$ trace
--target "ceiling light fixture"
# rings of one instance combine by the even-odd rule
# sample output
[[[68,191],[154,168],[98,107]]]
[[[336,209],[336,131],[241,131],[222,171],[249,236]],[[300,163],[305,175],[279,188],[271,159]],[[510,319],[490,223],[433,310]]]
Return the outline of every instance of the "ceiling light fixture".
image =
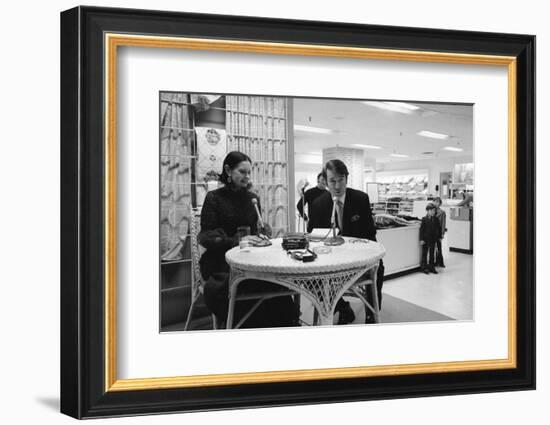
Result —
[[[370,101],[362,101],[363,104],[381,109],[407,114],[411,114],[420,108],[414,105],[401,102],[392,102]]]
[[[425,137],[443,140],[446,139],[448,139],[450,136],[446,134],[428,131],[427,130],[424,130],[420,131],[416,134]]]
[[[352,146],[365,149],[382,149],[382,147],[374,145],[362,144],[353,144],[350,146]]]
[[[330,134],[334,132],[333,130],[324,128],[308,126],[300,125],[294,125],[294,130],[296,131],[300,131],[313,133],[320,134]]]
[[[447,146],[448,147],[444,147],[443,150],[455,152],[462,152],[463,150],[463,149],[455,147]]]
[[[392,157],[403,158],[409,157],[408,155],[402,154],[398,154],[394,153],[389,155]]]

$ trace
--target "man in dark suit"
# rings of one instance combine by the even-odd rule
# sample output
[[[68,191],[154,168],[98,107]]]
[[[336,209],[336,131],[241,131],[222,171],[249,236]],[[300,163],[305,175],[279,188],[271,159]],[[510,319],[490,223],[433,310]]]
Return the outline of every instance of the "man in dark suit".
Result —
[[[312,203],[310,210],[310,219],[308,227],[308,232],[315,228],[330,228],[333,208],[333,198],[336,198],[336,224],[340,231],[340,235],[368,239],[376,242],[376,229],[372,215],[369,197],[365,192],[346,187],[349,173],[346,166],[342,161],[336,159],[326,162],[323,171],[327,182],[328,192],[321,195]],[[356,317],[348,302],[342,299],[337,304],[336,309],[339,313],[339,324],[352,323]],[[382,259],[379,265],[377,277],[377,290],[379,303],[381,307],[384,269]],[[373,319],[368,315],[365,321],[369,322]]]
[[[317,186],[310,189],[304,192],[297,204],[297,208],[301,217],[307,221],[309,219],[307,215],[304,214],[304,204],[310,208],[314,200],[321,195],[327,192],[326,187],[326,182],[325,177],[322,172],[317,175]]]

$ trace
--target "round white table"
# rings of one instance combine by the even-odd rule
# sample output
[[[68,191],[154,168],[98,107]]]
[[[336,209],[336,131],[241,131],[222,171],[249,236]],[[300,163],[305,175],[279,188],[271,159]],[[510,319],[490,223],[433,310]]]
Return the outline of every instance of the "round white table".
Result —
[[[362,239],[345,237],[345,244],[338,246],[331,246],[331,253],[318,255],[315,261],[306,263],[292,259],[281,246],[282,238],[272,239],[272,245],[267,247],[233,248],[226,253],[226,260],[230,267],[229,290],[229,306],[226,326],[232,328],[235,302],[242,299],[253,299],[254,295],[237,296],[237,290],[240,282],[251,279],[275,283],[304,296],[312,303],[319,315],[321,325],[329,325],[333,323],[334,310],[337,302],[350,289],[367,305],[371,306],[366,300],[366,292],[361,293],[353,286],[357,284],[371,289],[373,304],[370,308],[373,310],[375,322],[379,322],[379,305],[376,287],[376,278],[379,261],[385,254],[385,248],[378,243]],[[315,243],[311,242],[310,249],[323,245],[321,242]],[[281,296],[275,293],[266,297]]]

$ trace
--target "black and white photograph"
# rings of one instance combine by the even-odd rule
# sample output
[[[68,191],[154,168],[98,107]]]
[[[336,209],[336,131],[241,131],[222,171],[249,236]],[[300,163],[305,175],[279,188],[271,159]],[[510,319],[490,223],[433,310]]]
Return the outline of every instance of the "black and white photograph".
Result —
[[[278,406],[293,410],[273,422],[324,419],[330,424],[352,416],[392,422],[417,417],[449,418],[462,424],[467,418],[459,412],[500,411],[502,418],[518,419],[542,400],[536,388],[538,365],[536,289],[536,203],[545,197],[536,196],[536,73],[536,38],[515,9],[505,20],[489,20],[487,11],[429,14],[417,5],[388,9],[388,15],[376,15],[377,5],[349,8],[337,4],[328,15],[294,2],[275,15],[263,7],[240,12],[233,3],[186,10],[158,10],[79,6],[64,10],[54,39],[60,54],[61,120],[43,120],[61,126],[60,167],[39,152],[40,170],[60,170],[61,262],[47,261],[60,271],[58,323],[35,322],[61,331],[55,355],[60,412],[77,419],[188,412],[220,422],[221,410],[239,410],[234,417],[240,424]],[[28,342],[37,347],[49,333],[37,332]],[[367,415],[348,409],[369,402]],[[15,410],[29,411],[23,397]],[[49,298],[34,297],[51,310]],[[27,221],[15,216],[13,228]],[[329,412],[339,402],[343,410]]]
[[[465,321],[474,321],[474,173],[473,141],[474,104],[393,99],[350,99],[163,91],[159,93],[160,332],[354,325],[354,326]]]

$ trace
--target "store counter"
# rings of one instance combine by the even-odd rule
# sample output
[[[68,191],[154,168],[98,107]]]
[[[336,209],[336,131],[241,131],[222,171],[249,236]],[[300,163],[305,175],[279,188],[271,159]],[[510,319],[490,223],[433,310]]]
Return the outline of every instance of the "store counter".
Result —
[[[384,258],[385,276],[416,269],[420,266],[421,254],[421,246],[419,240],[419,234],[420,224],[407,226],[382,229],[377,229],[377,241],[383,245],[387,253]]]
[[[473,254],[473,209],[468,207],[449,207],[447,214],[447,233],[449,248],[452,251],[470,254]]]

